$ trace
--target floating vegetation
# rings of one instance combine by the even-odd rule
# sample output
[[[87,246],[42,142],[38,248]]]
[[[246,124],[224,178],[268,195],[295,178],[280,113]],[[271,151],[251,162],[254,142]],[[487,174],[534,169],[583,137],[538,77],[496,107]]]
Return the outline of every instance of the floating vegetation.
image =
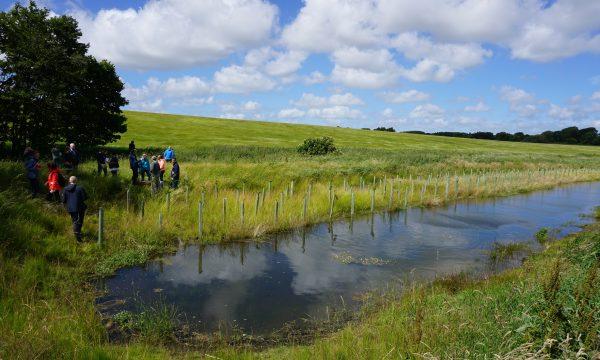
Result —
[[[337,254],[332,254],[332,258],[337,261],[343,264],[355,264],[364,265],[381,266],[389,264],[392,261],[374,257],[355,257],[348,252],[345,251]]]
[[[523,243],[512,243],[504,244],[496,242],[492,245],[489,256],[490,261],[494,264],[497,264],[509,260],[513,258],[518,254],[526,252],[530,250],[529,244]],[[547,228],[546,230],[546,236],[547,234]]]
[[[549,238],[549,232],[548,228],[544,228],[546,227],[542,228],[535,234],[535,237],[539,244],[543,244],[547,242]]]

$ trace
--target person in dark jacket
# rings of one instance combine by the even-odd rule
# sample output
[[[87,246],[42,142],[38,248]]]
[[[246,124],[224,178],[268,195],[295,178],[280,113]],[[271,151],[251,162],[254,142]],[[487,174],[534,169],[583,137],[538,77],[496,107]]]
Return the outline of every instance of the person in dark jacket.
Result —
[[[130,154],[131,152],[136,150],[136,147],[134,141],[132,140],[129,144],[129,150]]]
[[[73,228],[73,232],[78,242],[82,242],[82,233],[81,233],[85,215],[85,212],[87,207],[85,203],[87,199],[87,194],[84,188],[77,185],[77,179],[74,175],[69,178],[69,185],[66,186],[63,193],[63,202],[72,219]]]
[[[39,174],[41,167],[39,160],[39,152],[27,147],[24,152],[25,160],[24,164],[26,169],[26,176],[29,181],[30,185],[31,196],[36,197],[40,193]]]
[[[155,193],[157,191],[161,188],[160,175],[160,166],[157,160],[157,156],[152,156],[151,170],[152,176],[151,178],[152,182],[152,189]]]
[[[138,174],[139,168],[137,158],[135,154],[135,151],[130,151],[129,160],[130,168],[132,171],[132,180],[131,178],[132,185],[137,185],[138,181]]]
[[[173,166],[171,170],[170,177],[171,175],[171,185],[170,183],[171,188],[176,189],[178,188],[180,176],[180,168],[176,158],[173,158]]]
[[[114,153],[109,160],[108,165],[110,171],[113,176],[115,176],[118,174],[119,164],[118,158]]]
[[[75,144],[71,143],[67,151],[67,154],[71,162],[72,168],[75,171],[77,171],[81,158],[79,151],[76,148]]]
[[[55,146],[51,149],[52,160],[59,168],[62,166],[63,162],[63,155],[61,151]]]
[[[96,153],[97,167],[97,173],[99,176],[102,172],[106,177],[107,175],[107,157],[105,153],[101,150],[98,150],[97,155]]]

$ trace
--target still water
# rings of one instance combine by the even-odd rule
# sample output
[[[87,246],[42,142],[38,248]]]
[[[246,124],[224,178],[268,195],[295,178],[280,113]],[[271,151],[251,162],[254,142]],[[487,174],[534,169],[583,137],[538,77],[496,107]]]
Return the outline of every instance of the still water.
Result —
[[[221,325],[234,325],[252,333],[265,333],[281,327],[286,322],[312,317],[323,318],[327,309],[341,306],[357,307],[360,294],[403,281],[417,279],[430,279],[436,276],[463,271],[480,271],[487,268],[488,252],[494,242],[504,243],[530,241],[541,227],[556,229],[555,236],[561,236],[576,231],[579,225],[590,221],[582,214],[589,214],[600,202],[600,183],[585,183],[501,199],[458,202],[445,207],[418,209],[358,218],[353,221],[339,221],[332,225],[322,224],[287,234],[272,235],[265,243],[250,242],[225,245],[190,246],[140,267],[121,269],[112,277],[103,281],[102,287],[107,292],[96,301],[106,316],[123,310],[138,311],[141,304],[151,305],[160,302],[175,305],[192,329],[198,331],[214,331]]]

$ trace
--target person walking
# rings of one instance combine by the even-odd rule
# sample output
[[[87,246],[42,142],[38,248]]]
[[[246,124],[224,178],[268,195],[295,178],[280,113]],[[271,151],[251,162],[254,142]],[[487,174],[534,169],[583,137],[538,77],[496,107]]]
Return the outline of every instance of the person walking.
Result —
[[[130,151],[129,158],[129,162],[130,168],[132,172],[132,176],[131,181],[132,185],[137,185],[138,181],[139,169],[139,167],[136,155],[135,156],[135,151]]]
[[[152,156],[151,172],[152,174],[152,189],[155,193],[156,192],[161,188],[160,173],[160,166],[157,160],[157,156]]]
[[[109,171],[111,172],[112,176],[116,176],[118,173],[119,165],[118,156],[117,158],[116,154],[113,154],[109,160],[108,163]]]
[[[51,149],[52,160],[59,168],[62,166],[63,162],[63,155],[61,151],[55,146]]]
[[[158,158],[158,164],[160,168],[160,176],[159,174],[160,180],[160,186],[162,187],[164,183],[164,176],[166,169],[166,161],[163,156],[164,155],[159,155]]]
[[[29,181],[30,185],[30,191],[32,197],[36,197],[40,191],[39,178],[39,172],[41,168],[39,161],[39,152],[27,147],[24,152],[25,159],[24,164],[26,171],[26,176]]]
[[[67,154],[70,160],[73,171],[77,171],[78,167],[79,164],[81,159],[79,151],[76,148],[75,143],[71,143],[68,149]]]
[[[171,175],[171,181],[170,185],[172,189],[177,189],[179,184],[180,174],[180,168],[176,158],[173,158],[173,166],[171,170],[170,177]]]
[[[131,152],[136,150],[136,148],[135,144],[133,140],[131,140],[131,142],[129,144],[129,153],[131,153]]]
[[[65,178],[61,175],[59,166],[54,162],[50,162],[47,164],[49,172],[47,180],[45,184],[49,190],[48,197],[48,201],[60,202],[60,198],[61,192],[66,184],[65,183]]]
[[[85,202],[87,199],[87,194],[84,188],[77,185],[77,179],[74,175],[69,178],[69,185],[65,187],[63,197],[63,203],[65,204],[67,212],[70,214],[73,226],[73,232],[77,242],[82,242],[82,228],[85,216],[85,212],[87,208]]]
[[[145,177],[146,174],[149,182],[151,180],[150,167],[150,163],[148,159],[147,154],[144,153],[140,159],[139,164],[141,174],[141,178],[142,182],[144,181]]]
[[[107,175],[107,159],[106,155],[102,150],[98,150],[97,155],[96,153],[97,167],[97,171],[98,177],[102,172],[106,177]]]
[[[171,146],[169,146],[165,151],[163,155],[164,155],[164,157],[167,162],[171,162],[174,157],[175,159],[175,153]]]

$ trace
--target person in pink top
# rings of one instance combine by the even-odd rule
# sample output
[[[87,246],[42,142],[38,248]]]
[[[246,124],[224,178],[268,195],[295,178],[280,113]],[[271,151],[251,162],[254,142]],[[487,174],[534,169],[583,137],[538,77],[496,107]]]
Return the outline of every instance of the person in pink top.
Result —
[[[164,174],[166,170],[166,161],[163,155],[159,155],[158,158],[158,162],[157,160],[160,169],[160,173],[159,177],[160,183],[160,187],[163,187],[164,181]]]

